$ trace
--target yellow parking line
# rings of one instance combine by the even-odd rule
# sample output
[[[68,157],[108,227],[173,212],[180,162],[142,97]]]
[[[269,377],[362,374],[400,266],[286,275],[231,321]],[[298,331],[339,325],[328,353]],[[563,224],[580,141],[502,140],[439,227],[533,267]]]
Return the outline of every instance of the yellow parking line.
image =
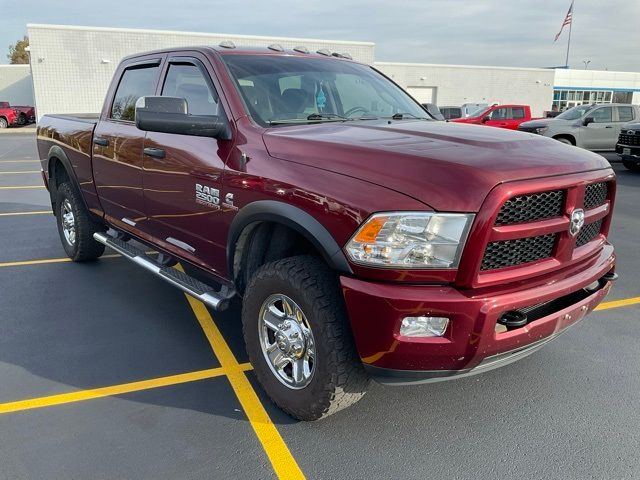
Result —
[[[0,263],[0,268],[5,267],[9,267],[26,266],[35,265],[50,264],[71,262],[72,260],[66,257],[61,258],[43,259],[35,260],[19,261]],[[109,254],[103,255],[99,258],[115,258],[120,257],[120,254]]]
[[[21,411],[89,400],[169,386],[217,377],[226,375],[223,367],[214,368],[156,378],[111,386],[65,393],[5,403],[0,404],[0,414],[11,413]],[[249,363],[239,364],[240,369],[244,371],[252,368]]]
[[[602,303],[595,309],[596,311],[622,307],[638,304],[640,304],[640,296],[636,297],[612,301]]]
[[[44,211],[34,211],[18,212],[14,212],[0,213],[0,217],[11,216],[16,216],[33,215],[48,214],[52,214],[52,210],[48,210]]]
[[[0,164],[7,163],[40,163],[40,161],[38,160],[0,160]]]
[[[305,479],[304,475],[279,432],[269,417],[265,409],[229,347],[204,304],[192,297],[185,294],[190,305],[204,332],[214,352],[226,374],[233,389],[242,406],[245,413],[265,452],[268,457],[277,476],[281,479]]]
[[[41,173],[41,171],[39,170],[30,170],[28,171],[0,171],[0,175],[11,175],[28,174],[32,174]]]
[[[44,185],[31,185],[29,186],[2,186],[1,185],[0,190],[10,190],[29,189],[45,189]]]

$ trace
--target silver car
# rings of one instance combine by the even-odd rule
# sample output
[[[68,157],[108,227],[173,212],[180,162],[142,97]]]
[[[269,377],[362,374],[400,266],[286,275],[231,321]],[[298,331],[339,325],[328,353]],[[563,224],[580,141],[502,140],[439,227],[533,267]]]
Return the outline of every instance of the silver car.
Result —
[[[582,105],[574,107],[553,118],[534,120],[522,123],[518,129],[525,132],[535,133],[556,139],[561,142],[594,151],[615,151],[617,140],[623,125],[630,122],[640,120],[640,106],[628,104],[612,104],[598,104]]]

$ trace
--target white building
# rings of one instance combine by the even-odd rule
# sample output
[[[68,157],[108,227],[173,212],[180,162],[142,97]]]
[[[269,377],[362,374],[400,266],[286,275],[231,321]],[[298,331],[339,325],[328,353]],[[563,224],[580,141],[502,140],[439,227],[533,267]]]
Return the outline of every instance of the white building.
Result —
[[[640,103],[640,73],[554,69],[448,65],[383,62],[375,62],[375,44],[368,42],[249,36],[188,32],[30,24],[26,26],[30,40],[32,79],[38,118],[47,113],[99,113],[110,81],[119,61],[126,55],[156,49],[177,46],[214,45],[228,39],[240,46],[266,46],[275,43],[289,49],[302,44],[311,50],[325,49],[351,54],[355,60],[373,65],[394,80],[421,102],[442,105],[460,105],[464,103],[515,103],[531,105],[533,116],[539,116],[553,107],[563,109],[581,103],[605,102]],[[0,100],[2,100],[3,85],[10,82],[0,66]]]
[[[34,105],[31,74],[29,65],[0,65],[0,101],[6,101],[13,105]]]

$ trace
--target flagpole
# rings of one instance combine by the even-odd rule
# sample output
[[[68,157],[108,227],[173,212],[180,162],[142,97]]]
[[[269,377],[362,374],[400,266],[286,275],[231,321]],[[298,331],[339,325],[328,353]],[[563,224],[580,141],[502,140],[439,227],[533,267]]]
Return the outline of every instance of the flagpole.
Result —
[[[568,68],[568,61],[570,48],[571,36],[574,15],[575,9],[575,0],[572,3],[571,12],[572,16],[571,17],[571,21],[569,25],[570,27],[568,38],[567,49],[566,53],[565,68]]]

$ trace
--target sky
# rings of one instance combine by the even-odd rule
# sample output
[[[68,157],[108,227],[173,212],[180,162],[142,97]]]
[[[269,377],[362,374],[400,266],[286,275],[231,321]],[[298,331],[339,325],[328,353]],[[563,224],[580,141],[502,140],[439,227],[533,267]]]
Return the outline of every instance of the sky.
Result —
[[[41,23],[174,30],[186,31],[376,42],[376,61],[382,61],[534,67],[564,66],[568,32],[568,26],[558,41],[553,42],[570,5],[570,0],[352,0],[293,1],[275,0],[250,1],[242,0],[105,0],[0,0],[0,17],[3,21],[0,31],[0,63],[7,63],[8,46],[26,34],[26,23]],[[590,60],[589,68],[640,72],[640,0],[575,0],[574,17],[569,63],[572,68],[584,68],[583,61]]]

